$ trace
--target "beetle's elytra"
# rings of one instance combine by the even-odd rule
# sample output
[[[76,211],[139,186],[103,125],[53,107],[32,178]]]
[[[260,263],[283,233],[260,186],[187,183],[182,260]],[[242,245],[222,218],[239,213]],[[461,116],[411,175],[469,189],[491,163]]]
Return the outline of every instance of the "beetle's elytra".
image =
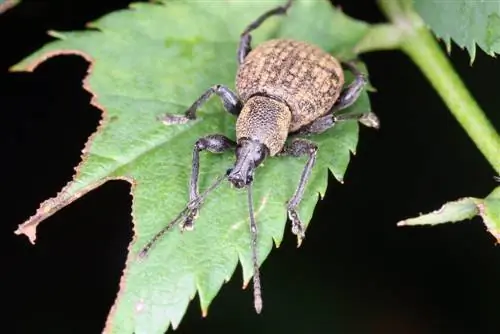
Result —
[[[252,50],[250,33],[272,16],[285,14],[293,2],[288,0],[286,4],[267,11],[248,26],[242,33],[237,51],[238,71],[236,78],[237,93],[222,85],[215,85],[202,94],[183,115],[166,114],[160,119],[167,125],[182,124],[196,119],[196,114],[201,105],[214,94],[220,98],[226,111],[236,116],[236,142],[221,134],[210,134],[196,140],[193,151],[192,173],[190,180],[190,200],[186,207],[178,216],[155,235],[138,255],[143,258],[159,239],[176,224],[180,224],[181,229],[191,230],[198,212],[208,194],[226,179],[237,188],[247,188],[250,223],[252,256],[254,265],[254,305],[257,312],[261,313],[262,305],[259,271],[256,249],[257,239],[257,227],[254,216],[251,186],[255,169],[269,156],[309,156],[299,180],[297,188],[287,204],[288,215],[292,225],[292,231],[298,238],[299,246],[305,235],[304,227],[297,212],[297,207],[301,201],[309,176],[315,163],[318,148],[316,144],[301,137],[326,131],[338,121],[355,118],[367,126],[378,128],[379,124],[377,117],[372,113],[361,115],[337,115],[338,111],[348,107],[356,101],[368,81],[352,62],[342,63],[315,45],[302,41],[287,39],[271,40],[258,45]],[[201,195],[198,188],[199,165],[199,152],[206,150],[213,153],[221,153],[228,150],[235,150],[236,163]],[[353,82],[344,87],[344,67],[356,76]]]
[[[289,127],[289,131],[295,131],[327,113],[337,99],[344,84],[344,74],[339,61],[318,47],[305,42],[283,39],[266,41],[259,45],[245,57],[238,70],[236,81],[236,85],[239,96],[244,104],[253,96],[267,96],[285,103],[292,117]]]

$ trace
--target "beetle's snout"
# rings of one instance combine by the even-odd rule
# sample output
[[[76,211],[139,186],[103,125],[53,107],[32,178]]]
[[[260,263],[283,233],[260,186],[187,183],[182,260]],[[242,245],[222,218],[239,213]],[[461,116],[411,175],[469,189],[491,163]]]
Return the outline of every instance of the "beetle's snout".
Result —
[[[250,175],[246,173],[242,173],[242,171],[241,170],[237,171],[232,170],[229,174],[228,177],[229,182],[231,182],[236,188],[240,189],[251,183],[253,181],[253,177]]]
[[[236,161],[234,167],[227,171],[228,179],[235,187],[240,189],[252,183],[255,168],[261,163],[268,153],[268,149],[262,144],[258,142],[247,139],[240,139],[240,140],[235,152],[236,156]]]

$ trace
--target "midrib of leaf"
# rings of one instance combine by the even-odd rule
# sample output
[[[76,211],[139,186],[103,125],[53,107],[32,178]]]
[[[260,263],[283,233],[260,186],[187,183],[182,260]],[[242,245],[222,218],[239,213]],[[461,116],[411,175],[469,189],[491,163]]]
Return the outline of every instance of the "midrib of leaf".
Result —
[[[114,176],[122,176],[121,170],[130,167],[131,171],[133,168],[133,163],[145,156],[153,152],[169,142],[180,138],[185,135],[189,134],[189,132],[195,131],[196,124],[192,124],[188,125],[182,125],[183,128],[167,136],[151,136],[157,140],[144,140],[143,142],[152,143],[152,145],[147,145],[141,146],[141,148],[130,154],[124,155],[130,157],[110,168],[106,172],[99,175],[94,179],[99,180]],[[115,158],[103,156],[101,156],[109,160],[117,161]],[[201,119],[202,115],[201,114],[199,119],[194,122],[201,122],[205,119]],[[90,153],[89,155],[89,159],[95,156],[100,156]],[[208,165],[200,175],[205,174],[208,167]],[[193,146],[196,139],[197,138],[193,138]],[[175,164],[175,162],[170,161],[169,163]],[[166,135],[171,133],[165,132]],[[184,167],[189,168],[189,165]],[[227,131],[223,132],[227,134]],[[189,136],[190,140],[191,136]]]

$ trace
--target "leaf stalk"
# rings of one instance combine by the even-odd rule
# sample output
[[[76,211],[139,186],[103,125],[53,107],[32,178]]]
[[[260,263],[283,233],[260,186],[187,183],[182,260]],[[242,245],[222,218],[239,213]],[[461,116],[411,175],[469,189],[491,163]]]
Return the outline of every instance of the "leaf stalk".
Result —
[[[411,58],[427,78],[443,100],[453,115],[497,173],[500,174],[500,137],[497,132],[464,84],[434,37],[420,17],[413,8],[411,0],[378,0],[379,6],[391,23],[402,32],[398,47]]]

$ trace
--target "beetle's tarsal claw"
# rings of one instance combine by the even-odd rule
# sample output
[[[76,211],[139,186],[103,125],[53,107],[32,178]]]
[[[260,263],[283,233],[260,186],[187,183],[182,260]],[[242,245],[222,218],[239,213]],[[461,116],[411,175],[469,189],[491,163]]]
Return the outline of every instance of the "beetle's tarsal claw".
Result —
[[[194,228],[194,221],[198,216],[198,210],[191,210],[193,211],[189,212],[185,219],[181,224],[180,227],[182,232],[187,231],[192,231]]]
[[[303,240],[303,237],[299,236],[297,236],[297,247],[298,249],[301,245]]]
[[[257,314],[261,314],[263,305],[262,300],[261,298],[257,298],[259,299],[255,299],[254,303],[254,307],[255,309]]]
[[[174,125],[185,124],[194,119],[190,118],[189,118],[184,115],[169,114],[165,114],[157,117],[157,120],[162,122],[163,124],[168,125]]]
[[[363,115],[359,120],[360,123],[368,127],[379,129],[380,127],[380,121],[378,117],[375,113],[371,112],[368,113]]]
[[[181,232],[187,231],[191,231],[194,230],[194,225],[192,221],[186,221],[180,226]]]
[[[295,210],[289,209],[288,214],[292,224],[292,233],[296,235],[297,237],[297,247],[301,247],[300,246],[302,242],[305,237],[305,229],[303,224],[299,217],[297,212]]]

